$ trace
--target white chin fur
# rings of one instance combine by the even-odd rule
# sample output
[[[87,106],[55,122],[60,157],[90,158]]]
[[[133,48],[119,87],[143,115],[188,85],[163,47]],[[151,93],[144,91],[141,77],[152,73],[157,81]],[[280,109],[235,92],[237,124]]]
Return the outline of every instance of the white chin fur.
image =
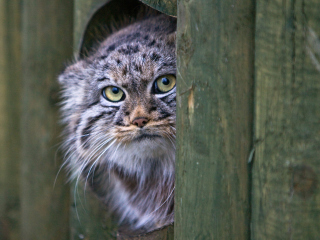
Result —
[[[105,156],[104,160],[106,164],[114,165],[114,164],[122,167],[130,173],[134,173],[143,170],[147,162],[152,160],[156,160],[160,161],[161,165],[165,168],[168,174],[174,172],[175,147],[171,141],[167,139],[160,137],[149,139],[145,139],[138,141],[133,141],[130,143],[118,145],[119,144],[113,144],[108,151]]]

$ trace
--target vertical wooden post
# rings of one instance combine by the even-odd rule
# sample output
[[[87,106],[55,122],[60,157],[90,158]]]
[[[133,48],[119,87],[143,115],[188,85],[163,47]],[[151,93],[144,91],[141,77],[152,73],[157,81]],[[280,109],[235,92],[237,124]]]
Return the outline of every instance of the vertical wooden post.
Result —
[[[63,63],[72,57],[72,38],[73,0],[58,0],[52,1],[40,0],[23,1],[22,36],[23,87],[22,96],[22,117],[21,121],[22,143],[21,202],[21,235],[25,240],[44,239],[55,239],[60,240],[69,238],[69,189],[65,183],[66,179],[62,174],[58,177],[54,188],[55,178],[61,164],[61,157],[57,148],[58,139],[60,132],[58,108],[59,94],[59,87],[56,79],[59,73],[63,68]]]
[[[319,188],[320,164],[320,119],[320,14],[319,16],[320,2],[316,0],[296,0],[292,1],[285,0],[257,1],[256,44],[256,50],[255,125],[256,148],[253,173],[252,224],[252,239],[258,240],[297,239],[319,239],[320,233],[320,192]]]
[[[74,0],[74,33],[73,31],[74,37],[74,53],[78,56],[81,49],[81,46],[83,42],[83,38],[85,33],[86,28],[90,20],[99,8],[110,1],[111,0]]]
[[[177,16],[177,0],[140,0],[149,6],[159,11],[171,16]]]
[[[247,240],[249,236],[249,182],[247,164],[251,146],[252,130],[253,47],[254,13],[254,5],[252,0],[237,1],[229,0],[213,0],[199,1],[178,0],[177,65],[178,88],[177,97],[177,131],[175,221],[175,239],[236,239]]]
[[[20,239],[19,223],[20,213],[20,200],[19,196],[20,182],[20,130],[19,126],[20,122],[21,71],[21,30],[21,17],[20,0],[14,0],[10,1],[4,0],[0,0],[0,91],[0,180],[0,239],[6,240],[9,239]]]

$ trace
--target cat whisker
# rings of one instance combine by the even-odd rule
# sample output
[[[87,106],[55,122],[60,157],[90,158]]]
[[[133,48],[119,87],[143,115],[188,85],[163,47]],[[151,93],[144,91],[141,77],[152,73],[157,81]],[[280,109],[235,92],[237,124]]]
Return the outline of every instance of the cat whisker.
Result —
[[[175,136],[172,135],[168,132],[164,130],[160,129],[157,130],[160,135],[164,135],[171,143],[174,149],[175,149],[175,144],[174,142]]]
[[[78,196],[80,200],[80,197],[78,193],[77,195],[78,191],[78,186],[81,174],[86,167],[89,160],[86,160],[81,164],[80,169],[76,171],[77,173],[77,177],[76,182],[74,188],[74,201],[75,205],[76,213],[79,223],[81,223],[78,211],[77,204],[77,196]],[[75,153],[74,151],[68,158],[71,158]],[[68,163],[68,159],[66,159],[66,160],[62,167],[67,163]],[[68,154],[71,150],[72,152],[72,147],[71,149],[70,147],[67,153]],[[85,209],[81,201],[80,202],[84,209]],[[96,139],[99,141],[101,138]],[[82,144],[82,145],[86,144],[86,142]]]
[[[64,141],[65,142],[61,142],[55,145],[54,147],[58,145],[60,145],[56,151],[55,154],[55,162],[56,160],[58,151],[62,148],[66,148],[67,143],[71,141],[73,141],[79,136],[74,136],[76,137],[73,137]],[[63,167],[69,162],[65,160],[61,166],[60,167],[57,173],[54,181],[53,188],[55,188],[55,185],[58,177],[60,173],[63,168]],[[63,159],[66,159],[66,157],[69,153],[71,150],[71,148],[69,148],[66,152],[63,157]],[[91,134],[88,134],[80,136],[80,137],[84,136],[89,135]]]
[[[115,154],[117,151],[119,147],[119,145],[120,147],[122,142],[120,140],[114,152],[113,151],[112,159],[115,155]]]
[[[173,193],[175,189],[175,185],[172,190],[166,200],[158,207],[153,211],[147,215],[150,216],[151,215],[158,210],[169,200]]]
[[[59,174],[63,168],[68,162],[66,161],[64,161],[62,165],[60,167],[57,173],[54,181],[53,188],[54,190],[56,182],[59,175]]]
[[[99,156],[94,162],[90,168],[86,177],[85,185],[85,189],[86,187],[87,181],[91,171],[94,166],[100,159],[103,154],[113,145],[116,140],[115,139],[112,143],[107,146],[107,147]],[[103,143],[101,147],[99,149],[101,148],[110,142],[111,141],[106,141],[108,142]],[[94,173],[93,171],[93,176],[91,177],[94,177]]]
[[[112,143],[107,146],[107,147],[99,156],[94,162],[90,168],[85,181],[85,185],[84,189],[86,189],[86,186],[88,178],[92,169],[96,164],[99,160],[101,156],[103,156],[104,153],[114,144],[116,140],[115,139]],[[92,181],[93,181],[95,170],[95,168],[94,168],[92,176]],[[109,140],[106,144],[109,142],[110,142]],[[105,145],[104,143],[103,147]]]

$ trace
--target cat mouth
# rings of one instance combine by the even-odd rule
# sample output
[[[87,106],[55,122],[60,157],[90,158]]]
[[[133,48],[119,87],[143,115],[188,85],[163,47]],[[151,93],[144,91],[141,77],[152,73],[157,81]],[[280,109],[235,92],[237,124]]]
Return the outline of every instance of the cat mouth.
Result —
[[[156,138],[160,138],[162,136],[155,134],[148,134],[144,133],[140,135],[133,140],[135,141],[139,141],[148,140],[152,140]]]

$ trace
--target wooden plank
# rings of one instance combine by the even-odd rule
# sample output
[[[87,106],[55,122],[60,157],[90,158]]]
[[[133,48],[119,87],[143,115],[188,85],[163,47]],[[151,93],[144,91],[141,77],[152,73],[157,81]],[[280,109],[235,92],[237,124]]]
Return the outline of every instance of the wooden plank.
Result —
[[[122,235],[118,233],[117,240],[173,240],[174,238],[174,226],[172,225],[168,225],[170,226],[163,227],[163,228],[152,231],[152,232],[137,236],[130,236]]]
[[[21,235],[25,240],[44,239],[69,239],[69,189],[65,183],[65,177],[61,173],[54,186],[56,176],[61,164],[61,154],[57,149],[60,132],[58,108],[59,94],[59,87],[56,79],[59,73],[63,68],[63,63],[72,57],[72,38],[73,0],[57,0],[53,1],[41,0],[29,0],[23,2],[22,31],[22,59],[23,79],[21,133],[22,137],[22,160],[21,183]]]
[[[19,199],[20,179],[19,175],[20,169],[20,107],[21,85],[21,63],[20,59],[21,51],[21,37],[20,33],[21,27],[20,20],[21,22],[20,0],[11,0],[13,1],[0,0],[0,91],[0,182],[0,239],[20,239],[19,223],[20,213],[20,197]]]
[[[89,23],[90,20],[97,11],[100,8],[105,4],[111,1],[109,0],[74,0],[74,52],[78,55],[82,45],[86,27]]]
[[[253,75],[253,50],[254,6],[251,0],[238,1],[228,0],[205,0],[200,5],[197,1],[179,0],[178,5],[177,60],[178,91],[177,96],[177,138],[176,169],[175,222],[175,239],[249,239],[249,182],[247,164],[251,146],[252,132],[252,97]]]
[[[140,0],[143,2],[153,8],[168,15],[173,16],[177,16],[177,0]]]
[[[76,0],[75,3],[74,36],[75,55],[81,57],[87,56],[90,51],[94,50],[98,43],[104,40],[111,32],[110,30],[116,26],[119,26],[119,23],[125,22],[124,19],[129,18],[134,18],[141,8],[142,3],[137,0],[119,0],[115,1],[105,0],[94,0],[90,1],[80,0]]]
[[[253,168],[252,223],[252,239],[319,239],[320,233],[320,193],[319,186],[320,164],[319,158],[320,152],[320,121],[320,28],[320,2],[316,0],[305,1],[301,0],[292,1],[286,0],[274,0],[266,2],[257,1],[256,42],[256,73],[255,94],[256,98],[255,115],[255,127],[256,149]]]

